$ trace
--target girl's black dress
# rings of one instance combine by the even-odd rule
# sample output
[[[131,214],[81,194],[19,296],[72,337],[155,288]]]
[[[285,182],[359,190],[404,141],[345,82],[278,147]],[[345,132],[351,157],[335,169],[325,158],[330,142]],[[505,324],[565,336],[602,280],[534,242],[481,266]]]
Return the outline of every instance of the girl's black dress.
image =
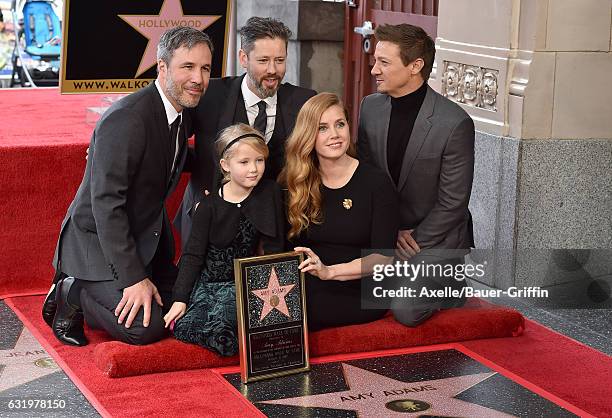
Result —
[[[265,254],[283,251],[285,240],[282,196],[278,184],[263,178],[246,199],[238,204],[227,202],[217,194],[211,194],[203,199],[194,215],[192,231],[180,261],[179,274],[173,290],[173,301],[184,302],[188,304],[186,314],[175,323],[174,334],[177,339],[187,342],[201,345],[225,356],[235,355],[238,351],[234,274],[233,267],[235,258],[254,256],[261,239]]]
[[[364,251],[395,248],[399,226],[399,201],[396,192],[388,175],[368,164],[361,162],[347,184],[340,188],[334,190],[321,185],[323,222],[319,224],[311,224],[308,229],[293,240],[292,244],[309,247],[317,254],[325,265],[345,263],[364,256]],[[316,330],[322,328],[370,322],[385,316],[386,310],[374,309],[361,309],[361,280],[370,280],[366,277],[359,280],[338,281],[334,280],[322,280],[307,273],[306,278],[306,300],[309,330]]]

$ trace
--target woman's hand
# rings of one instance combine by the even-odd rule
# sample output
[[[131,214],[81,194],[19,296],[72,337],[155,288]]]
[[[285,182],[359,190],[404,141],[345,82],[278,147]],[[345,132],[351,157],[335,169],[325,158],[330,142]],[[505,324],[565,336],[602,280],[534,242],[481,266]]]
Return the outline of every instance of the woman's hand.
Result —
[[[304,247],[295,247],[294,251],[300,252],[304,254],[307,258],[297,267],[304,273],[309,273],[312,275],[317,277],[322,280],[334,280],[332,270],[330,267],[323,264],[320,259],[310,248]]]
[[[165,328],[168,328],[171,323],[181,318],[185,314],[187,306],[186,303],[180,302],[174,302],[172,306],[168,312],[164,317],[165,324]]]

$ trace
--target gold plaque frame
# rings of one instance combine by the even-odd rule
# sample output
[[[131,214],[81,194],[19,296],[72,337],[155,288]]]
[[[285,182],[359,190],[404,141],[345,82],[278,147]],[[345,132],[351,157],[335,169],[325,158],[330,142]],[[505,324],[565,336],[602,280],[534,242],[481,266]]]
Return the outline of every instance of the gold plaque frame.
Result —
[[[303,255],[297,251],[278,254],[238,259],[234,260],[241,378],[242,382],[246,383],[310,370],[305,295],[304,275],[297,267],[303,260]]]

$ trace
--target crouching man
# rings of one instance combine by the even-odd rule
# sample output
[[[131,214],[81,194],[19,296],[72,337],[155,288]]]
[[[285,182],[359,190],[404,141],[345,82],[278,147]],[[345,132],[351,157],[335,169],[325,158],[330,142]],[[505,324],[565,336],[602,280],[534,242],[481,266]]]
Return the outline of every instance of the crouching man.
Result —
[[[105,329],[114,339],[132,344],[147,344],[165,337],[163,310],[169,308],[170,293],[176,277],[173,240],[164,202],[178,182],[187,153],[186,132],[190,132],[188,112],[182,111],[197,105],[209,82],[213,47],[210,38],[202,32],[189,27],[176,27],[162,34],[158,45],[157,58],[158,77],[155,82],[117,102],[108,110],[97,124],[90,143],[89,156],[81,184],[63,222],[54,260],[56,271],[54,282],[43,306],[43,317],[59,340],[66,344],[81,346],[88,343],[83,330],[83,318],[91,328]]]

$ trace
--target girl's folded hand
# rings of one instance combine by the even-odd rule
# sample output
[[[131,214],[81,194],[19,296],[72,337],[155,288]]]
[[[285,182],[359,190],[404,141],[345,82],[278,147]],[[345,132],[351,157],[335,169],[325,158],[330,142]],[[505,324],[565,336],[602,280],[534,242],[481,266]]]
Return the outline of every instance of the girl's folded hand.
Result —
[[[165,322],[165,328],[168,328],[171,323],[181,318],[185,314],[187,305],[182,302],[174,302],[167,314],[163,318]]]

